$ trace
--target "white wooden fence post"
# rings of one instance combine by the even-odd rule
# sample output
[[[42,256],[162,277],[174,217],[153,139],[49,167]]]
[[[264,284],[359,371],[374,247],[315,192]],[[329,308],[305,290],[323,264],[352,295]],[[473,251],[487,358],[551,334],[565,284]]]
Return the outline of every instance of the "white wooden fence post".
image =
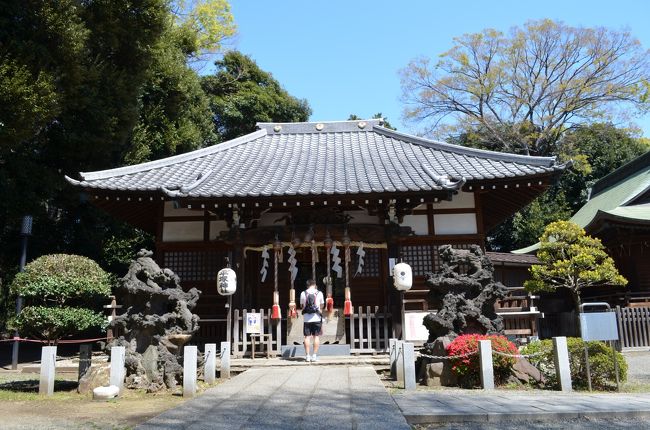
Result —
[[[116,347],[111,347],[111,357],[110,376],[109,380],[111,385],[117,386],[119,390],[119,394],[121,395],[124,385],[125,373],[125,347],[121,346]]]
[[[572,392],[572,385],[568,352],[567,341],[566,337],[553,337],[554,355],[554,360],[557,378],[559,382],[561,391],[566,392]]]
[[[480,369],[482,387],[485,390],[493,390],[495,386],[494,383],[494,377],[491,342],[490,340],[479,340],[479,347]]]
[[[222,379],[226,378],[230,378],[230,342],[221,342],[221,367],[220,376]]]
[[[392,380],[396,379],[397,347],[397,339],[393,338],[389,338],[389,354],[390,372],[390,376]]]
[[[56,356],[57,346],[45,346],[42,347],[40,375],[39,390],[39,394],[50,396],[54,393],[54,386],[56,362]]]
[[[403,372],[404,380],[404,390],[416,390],[415,363],[415,357],[414,344],[407,342],[403,342],[403,359],[402,363],[404,368]]]
[[[214,384],[216,375],[216,343],[209,343],[205,345],[205,354],[204,377],[204,381],[209,384]]]
[[[403,387],[405,379],[404,378],[404,342],[400,340],[397,340],[395,346],[396,344],[396,380],[399,386]]]
[[[183,397],[192,397],[196,395],[197,383],[197,346],[185,346],[183,356]]]

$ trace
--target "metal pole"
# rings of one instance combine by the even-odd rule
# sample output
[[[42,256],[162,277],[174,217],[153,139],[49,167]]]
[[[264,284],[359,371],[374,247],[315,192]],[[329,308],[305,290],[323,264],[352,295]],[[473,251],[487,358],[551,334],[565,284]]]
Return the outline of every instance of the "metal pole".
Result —
[[[619,368],[617,359],[615,346],[614,341],[610,341],[615,370],[615,374],[617,387],[617,391],[621,391],[620,390]]]
[[[589,359],[588,348],[585,342],[584,353],[585,351],[585,361],[587,377],[588,387],[588,389],[591,393],[592,389],[591,376]]]
[[[28,236],[31,235],[32,225],[32,217],[28,215],[23,217],[21,229],[21,234],[22,238],[21,243],[21,253],[19,266],[20,272],[23,272],[26,263],[27,253],[27,248]],[[15,340],[13,344],[12,353],[12,370],[17,370],[19,350],[19,341]],[[23,298],[19,295],[16,300],[16,315],[19,315],[21,311],[23,303]],[[15,339],[21,337],[17,329],[14,334]]]
[[[228,307],[227,318],[227,341],[229,345],[231,343],[231,339],[232,313],[232,295],[229,295],[228,298],[227,309]]]
[[[405,341],[405,325],[406,327],[405,320],[405,305],[404,300],[405,292],[401,290],[400,294],[401,298],[401,327],[402,325],[401,332],[401,337],[400,335],[401,340]]]

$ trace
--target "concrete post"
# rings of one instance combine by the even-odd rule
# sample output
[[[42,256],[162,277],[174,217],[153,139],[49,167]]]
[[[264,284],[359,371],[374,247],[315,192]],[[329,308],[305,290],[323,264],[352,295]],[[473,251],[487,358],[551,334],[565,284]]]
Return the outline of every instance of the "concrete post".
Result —
[[[216,343],[205,344],[205,354],[204,377],[204,381],[209,384],[214,384],[216,375]]]
[[[481,383],[484,390],[493,390],[495,386],[494,383],[494,375],[492,355],[491,340],[479,340],[479,353],[480,367]]]
[[[391,380],[395,380],[396,376],[396,367],[397,347],[396,345],[397,339],[393,338],[389,338],[389,352],[390,374]]]
[[[414,345],[413,343],[403,342],[403,362],[404,388],[406,390],[416,390],[415,362],[415,356]]]
[[[39,394],[50,396],[54,393],[54,386],[56,362],[56,356],[57,346],[46,346],[42,347],[40,375]]]
[[[230,342],[221,342],[221,366],[220,377],[223,379],[230,379]]]
[[[396,380],[399,386],[403,387],[405,379],[404,376],[404,342],[398,339],[395,344],[396,348]]]
[[[119,390],[120,395],[123,390],[126,371],[125,370],[125,347],[111,347],[111,355],[110,378],[110,385],[118,386]]]
[[[568,350],[566,337],[553,337],[554,355],[554,360],[556,371],[557,379],[560,385],[560,390],[564,392],[572,392],[572,385],[569,360]]]
[[[92,345],[88,344],[81,344],[80,347],[80,353],[78,375],[78,379],[79,381],[82,377],[91,368],[92,350]]]
[[[192,397],[196,395],[197,385],[197,346],[184,346],[183,363],[183,397]]]

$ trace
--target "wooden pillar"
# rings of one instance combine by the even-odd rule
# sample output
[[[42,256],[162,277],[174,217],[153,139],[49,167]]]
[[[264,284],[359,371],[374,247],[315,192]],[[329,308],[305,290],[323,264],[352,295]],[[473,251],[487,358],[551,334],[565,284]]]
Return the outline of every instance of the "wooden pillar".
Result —
[[[392,317],[392,322],[393,330],[392,337],[402,339],[402,329],[403,325],[402,318],[402,298],[399,292],[394,288],[392,274],[389,266],[388,275],[385,281],[387,285],[388,294],[387,301]],[[391,223],[385,226],[385,230],[388,260],[383,263],[388,265],[389,259],[394,258],[397,264],[399,256],[399,225]]]

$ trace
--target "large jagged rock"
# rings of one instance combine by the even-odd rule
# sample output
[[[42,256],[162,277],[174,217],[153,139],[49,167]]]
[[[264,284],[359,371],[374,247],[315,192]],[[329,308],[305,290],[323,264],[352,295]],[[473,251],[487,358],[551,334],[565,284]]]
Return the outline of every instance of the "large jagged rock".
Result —
[[[439,248],[439,253],[441,264],[441,270],[434,274],[428,274],[427,283],[430,287],[429,300],[430,308],[439,310],[436,314],[430,313],[424,319],[424,325],[429,331],[429,343],[442,336],[447,336],[453,339],[460,334],[470,334],[503,333],[503,319],[495,313],[495,305],[496,301],[505,297],[507,293],[506,287],[502,284],[493,280],[493,266],[489,259],[484,254],[478,245],[473,245],[467,250],[455,249],[448,245],[444,245]]]
[[[152,392],[166,387],[173,388],[182,381],[182,348],[199,328],[199,317],[191,311],[196,305],[201,292],[195,288],[185,291],[180,287],[180,278],[168,269],[161,269],[151,257],[154,253],[142,249],[137,255],[137,259],[131,263],[127,274],[120,280],[118,288],[126,311],[113,320],[112,325],[120,335],[110,346],[125,346],[126,385],[130,388],[142,388]]]
[[[495,311],[495,302],[505,297],[507,293],[506,287],[500,283],[493,280],[493,267],[490,261],[483,253],[479,246],[473,245],[467,250],[454,249],[451,245],[444,245],[439,248],[441,268],[437,273],[428,274],[427,283],[430,287],[429,298],[429,307],[439,311],[426,315],[423,322],[429,333],[429,338],[421,352],[431,356],[441,357],[446,356],[446,346],[460,334],[470,334],[503,333],[503,320]],[[443,358],[427,358],[422,364],[424,384],[431,386],[446,385],[457,385],[458,381],[456,375],[452,372],[450,360]]]

